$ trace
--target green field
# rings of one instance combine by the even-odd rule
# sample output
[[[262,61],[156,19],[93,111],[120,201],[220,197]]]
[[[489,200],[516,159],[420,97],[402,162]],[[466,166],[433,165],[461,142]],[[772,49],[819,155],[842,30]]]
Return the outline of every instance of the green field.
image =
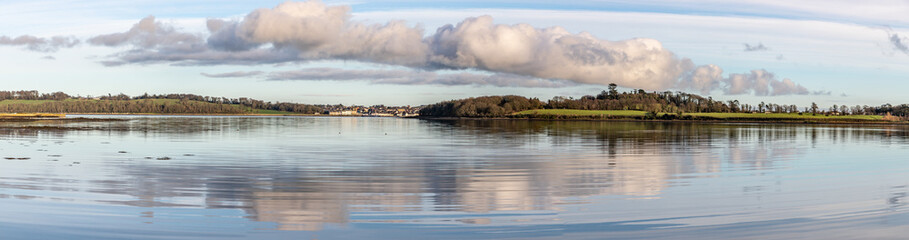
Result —
[[[0,100],[0,105],[21,104],[25,104],[34,105],[51,102],[57,102],[54,100],[2,100],[1,102]],[[78,101],[76,100],[71,100],[67,100],[64,101]]]
[[[824,122],[849,121],[849,122],[862,121],[883,121],[883,116],[875,115],[826,116],[821,114],[814,115],[810,114],[786,113],[683,113],[682,117],[668,118],[669,119],[700,120],[720,120],[743,121],[801,121]],[[512,115],[516,117],[540,118],[621,118],[642,119],[646,116],[647,112],[643,111],[629,110],[584,110],[562,109],[540,109],[517,112]],[[668,113],[659,113],[659,117],[664,117]],[[670,114],[669,117],[674,116],[674,114]]]
[[[641,117],[645,116],[646,112],[645,111],[627,110],[585,110],[563,109],[539,109],[537,110],[529,110],[515,113],[513,114],[517,116],[536,115],[544,115],[567,116],[580,116],[584,117],[603,116],[630,117]]]
[[[857,115],[835,116],[827,116],[820,114],[814,115],[810,114],[784,113],[686,113],[683,115],[688,115],[698,117],[704,117],[718,119],[777,119],[782,120],[786,119],[799,120],[882,120],[883,116],[875,115]]]

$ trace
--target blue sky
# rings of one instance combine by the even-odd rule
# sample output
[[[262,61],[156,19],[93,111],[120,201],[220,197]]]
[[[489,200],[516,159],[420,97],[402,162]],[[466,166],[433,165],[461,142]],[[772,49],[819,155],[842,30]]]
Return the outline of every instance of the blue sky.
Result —
[[[509,30],[521,29],[515,24],[529,24],[537,35],[579,37],[596,46],[579,50],[583,53],[616,52],[632,57],[655,42],[662,47],[635,60],[602,67],[568,66],[579,59],[555,60],[541,49],[566,47],[556,44],[510,49],[512,43],[492,48],[473,48],[467,57],[434,60],[437,45],[429,44],[428,62],[386,57],[381,47],[347,48],[363,41],[341,38],[328,41],[330,48],[308,49],[309,32],[288,43],[275,35],[252,37],[244,35],[230,35],[256,47],[242,49],[257,58],[241,64],[171,52],[189,45],[168,45],[167,37],[188,37],[200,42],[192,50],[221,55],[239,54],[238,50],[219,50],[206,24],[208,19],[219,19],[228,24],[251,22],[244,16],[258,9],[275,10],[282,1],[0,1],[0,37],[8,37],[9,41],[0,40],[0,62],[5,90],[61,91],[81,95],[163,93],[179,92],[232,97],[244,96],[267,100],[325,104],[371,104],[416,105],[472,96],[514,94],[548,99],[554,96],[579,96],[598,93],[609,82],[617,82],[626,89],[675,90],[703,93],[717,99],[739,99],[753,104],[761,101],[805,105],[858,104],[909,103],[909,98],[902,92],[909,77],[909,18],[902,17],[909,9],[906,1],[875,1],[858,4],[851,1],[715,1],[711,0],[675,1],[400,1],[324,1],[328,7],[350,6],[349,17],[343,26],[384,25],[393,20],[404,20],[401,32],[419,32],[428,40],[445,24],[474,23],[468,18],[489,15],[493,29],[500,24]],[[149,15],[163,29],[173,29],[172,35],[155,35],[152,43],[141,34],[124,41],[96,37],[126,32]],[[56,35],[79,41],[73,45],[55,45],[55,50],[12,41],[25,34],[48,41]],[[759,85],[750,85],[742,91],[731,83],[734,77],[781,84],[786,78],[793,85],[762,92]],[[713,76],[710,87],[694,87],[692,74],[702,69],[720,69],[722,74]],[[296,57],[260,56],[278,48],[293,48]],[[347,36],[386,36],[368,31]],[[565,31],[554,34],[544,31],[556,25]],[[530,63],[519,65],[508,61],[525,57]],[[458,41],[476,40],[477,36],[463,35]],[[508,35],[491,35],[507,44]],[[351,32],[357,29],[346,27],[342,31]],[[103,62],[120,62],[114,67]]]

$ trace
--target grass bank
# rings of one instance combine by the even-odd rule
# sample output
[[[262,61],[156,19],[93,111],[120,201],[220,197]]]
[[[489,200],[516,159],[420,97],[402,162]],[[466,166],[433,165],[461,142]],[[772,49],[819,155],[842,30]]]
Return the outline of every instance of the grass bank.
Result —
[[[686,115],[700,118],[719,119],[755,119],[778,120],[790,119],[797,120],[866,120],[868,121],[883,120],[883,116],[875,115],[853,115],[837,116],[835,115],[827,116],[820,114],[809,114],[787,113],[686,113],[682,115]]]
[[[530,110],[514,113],[511,117],[516,118],[539,119],[567,119],[590,120],[604,119],[665,120],[687,120],[750,122],[794,122],[817,123],[852,123],[857,122],[880,123],[892,123],[896,121],[885,121],[882,116],[876,115],[865,115],[827,116],[820,114],[774,113],[684,113],[680,115],[673,113],[660,113],[654,114],[643,111],[627,110],[584,110],[562,109],[538,109],[536,110]]]
[[[644,117],[648,112],[632,110],[586,110],[564,109],[539,109],[535,110],[529,110],[515,113],[514,116],[543,116],[547,115],[560,116],[577,116],[596,117],[600,116],[605,117]]]

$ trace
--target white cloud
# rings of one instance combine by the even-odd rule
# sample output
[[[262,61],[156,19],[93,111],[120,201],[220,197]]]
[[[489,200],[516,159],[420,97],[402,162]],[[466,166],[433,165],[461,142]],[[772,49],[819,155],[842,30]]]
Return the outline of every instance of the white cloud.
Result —
[[[566,79],[580,83],[605,85],[611,83],[626,87],[658,90],[673,87],[681,74],[691,69],[693,65],[690,60],[677,58],[671,51],[664,49],[658,40],[641,38],[620,41],[610,41],[599,39],[587,33],[573,34],[560,27],[554,27],[542,29],[525,24],[507,25],[493,23],[493,19],[490,15],[467,19],[455,26],[447,25],[440,28],[427,41],[434,51],[430,59],[430,63],[453,68],[471,68],[545,78]]]
[[[700,66],[689,72],[683,77],[679,83],[678,88],[698,91],[702,94],[708,94],[712,91],[719,88],[722,81],[723,83],[723,70],[719,67],[715,65],[703,65],[705,66]]]
[[[94,45],[117,46],[128,44],[144,48],[166,47],[171,48],[190,49],[196,46],[192,46],[201,42],[201,34],[193,34],[181,32],[176,29],[172,26],[156,21],[154,16],[148,16],[135,24],[126,32],[101,35],[90,38],[87,42]]]
[[[777,80],[774,74],[763,70],[753,70],[749,73],[743,74],[732,74],[723,81],[726,86],[726,94],[733,95],[745,94],[753,92],[757,96],[761,96],[798,95],[806,95],[811,93],[808,89],[794,82],[789,79]]]
[[[7,36],[0,36],[0,45],[19,46],[24,46],[27,50],[42,52],[53,52],[57,51],[61,48],[71,48],[79,44],[80,40],[70,36],[55,36],[48,38],[44,38],[27,35],[24,35],[12,38]]]
[[[298,51],[298,58],[306,60],[327,59],[344,59],[411,66],[425,66],[429,48],[423,43],[423,30],[417,27],[410,27],[401,21],[392,21],[385,24],[368,25],[350,20],[350,6],[328,6],[318,1],[308,1],[306,2],[285,2],[272,9],[259,9],[250,13],[241,21],[209,20],[208,26],[212,34],[207,41],[212,48],[233,51],[243,51],[268,44],[280,49],[285,48]]]
[[[328,6],[318,1],[285,2],[272,9],[257,9],[240,20],[229,21],[213,19],[206,21],[210,36],[182,32],[171,26],[158,22],[151,16],[142,20],[126,32],[101,35],[90,39],[90,44],[112,46],[130,45],[132,49],[113,55],[102,63],[111,66],[134,63],[169,63],[178,65],[261,64],[318,60],[351,60],[409,67],[419,71],[410,76],[409,80],[429,78],[416,76],[429,73],[420,71],[447,69],[473,69],[495,73],[494,78],[447,74],[430,81],[434,84],[457,85],[464,83],[503,86],[541,86],[537,81],[526,84],[513,84],[519,79],[511,76],[520,76],[524,79],[550,79],[565,80],[578,84],[604,84],[615,83],[623,87],[656,90],[675,88],[693,89],[705,93],[726,86],[733,87],[725,92],[733,94],[753,90],[756,95],[769,95],[769,82],[758,82],[751,84],[720,84],[722,69],[714,65],[696,67],[691,60],[678,57],[655,39],[642,38],[614,41],[600,39],[588,33],[571,33],[560,27],[539,28],[526,24],[496,24],[491,16],[470,17],[455,25],[444,25],[427,37],[420,26],[412,27],[401,21],[390,21],[384,24],[369,24],[351,19],[349,6]],[[422,81],[395,81],[399,84],[422,84]],[[796,93],[791,91],[775,91],[774,95]],[[765,80],[753,77],[752,82]],[[445,84],[446,79],[453,84]]]

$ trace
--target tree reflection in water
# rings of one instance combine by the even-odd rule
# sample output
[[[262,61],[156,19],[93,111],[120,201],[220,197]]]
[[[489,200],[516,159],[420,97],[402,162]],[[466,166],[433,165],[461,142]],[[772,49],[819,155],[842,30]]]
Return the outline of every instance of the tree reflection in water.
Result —
[[[603,209],[616,202],[634,206],[641,201],[667,198],[695,198],[698,194],[721,195],[734,199],[759,199],[785,190],[786,181],[797,181],[786,172],[816,150],[868,141],[885,146],[906,143],[906,126],[867,126],[722,124],[647,122],[485,120],[432,121],[405,119],[313,118],[215,118],[142,118],[120,123],[84,123],[72,125],[81,129],[0,126],[0,138],[21,152],[51,149],[24,165],[4,166],[0,180],[0,198],[63,201],[137,207],[136,214],[153,223],[157,211],[174,208],[231,209],[243,210],[243,217],[262,222],[275,222],[277,230],[320,231],[328,224],[338,226],[360,223],[449,224],[519,226],[523,221],[546,225],[566,220],[554,216],[582,216],[582,223],[598,216],[584,216],[584,208]],[[903,207],[906,186],[894,186],[885,198],[891,210]],[[73,142],[111,139],[130,154],[119,154],[105,146],[84,147]],[[175,158],[170,161],[149,160],[139,153],[144,147],[162,145],[157,150]],[[88,171],[75,171],[41,161],[75,159],[83,162]],[[709,184],[722,184],[735,183],[739,196],[710,189]],[[636,218],[618,211],[602,219]],[[666,213],[686,214],[690,209],[676,209]],[[52,168],[48,171],[35,171],[37,165]],[[87,193],[70,197],[62,192]],[[741,205],[738,211],[747,210],[753,205]],[[180,151],[202,153],[183,156]],[[749,182],[737,183],[747,176]]]

